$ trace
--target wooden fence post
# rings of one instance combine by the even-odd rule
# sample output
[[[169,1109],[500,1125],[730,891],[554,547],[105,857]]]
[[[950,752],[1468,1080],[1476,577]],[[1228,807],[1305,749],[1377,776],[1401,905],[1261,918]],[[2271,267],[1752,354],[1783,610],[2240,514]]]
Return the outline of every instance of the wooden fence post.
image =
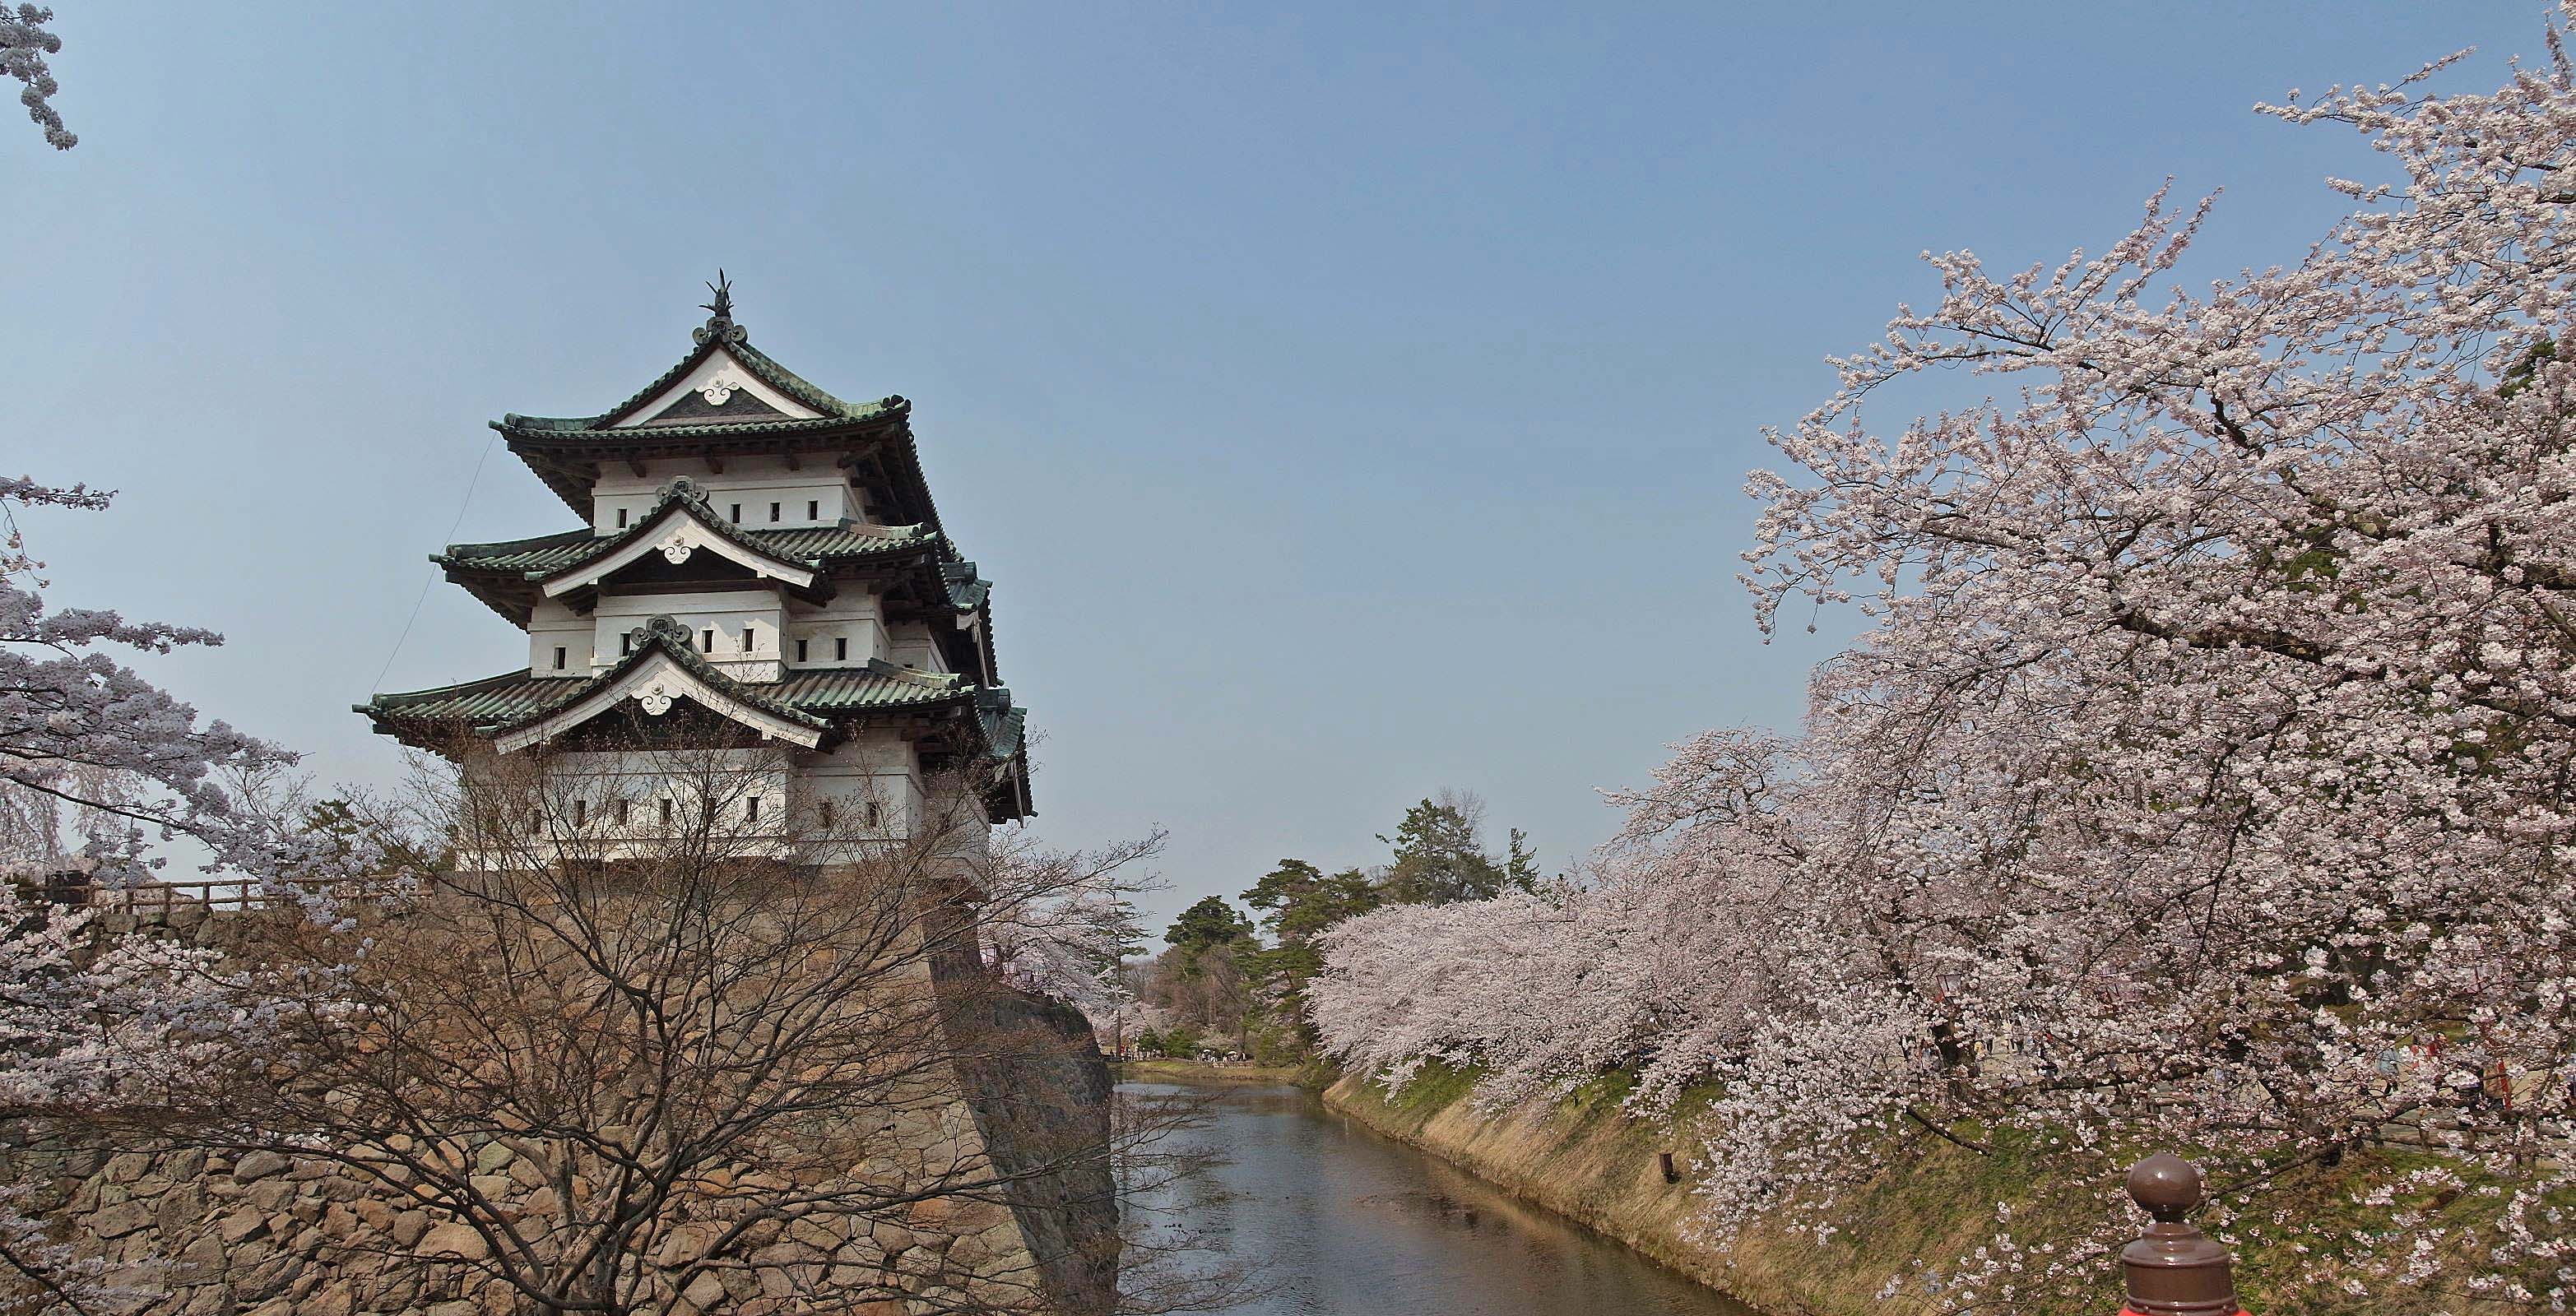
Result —
[[[2204,1198],[2201,1172],[2190,1162],[2170,1152],[2159,1152],[2135,1164],[2126,1180],[2131,1198],[2152,1217],[2152,1223],[2121,1253],[2126,1289],[2124,1312],[2134,1316],[2243,1316],[2233,1288],[2232,1259],[2226,1249],[2184,1219]]]

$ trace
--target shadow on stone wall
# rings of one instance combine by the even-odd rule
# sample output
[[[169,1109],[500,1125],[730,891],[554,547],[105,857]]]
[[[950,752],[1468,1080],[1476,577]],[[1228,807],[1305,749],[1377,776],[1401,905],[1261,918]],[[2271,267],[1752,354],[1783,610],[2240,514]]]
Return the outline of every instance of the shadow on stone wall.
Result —
[[[1116,1306],[1121,1240],[1111,1154],[1111,1076],[1087,1020],[1069,1005],[1013,989],[978,968],[942,972],[941,992],[967,1102],[994,1168],[1013,1181],[1002,1191],[1038,1264],[1050,1309],[1068,1316],[1104,1316]]]

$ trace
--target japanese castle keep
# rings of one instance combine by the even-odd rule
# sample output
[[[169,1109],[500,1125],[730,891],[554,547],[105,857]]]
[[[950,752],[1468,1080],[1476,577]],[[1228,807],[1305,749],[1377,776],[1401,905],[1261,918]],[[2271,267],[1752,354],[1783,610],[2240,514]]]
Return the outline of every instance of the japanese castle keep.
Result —
[[[530,832],[581,838],[583,859],[640,859],[690,821],[687,778],[656,764],[714,761],[731,779],[722,807],[699,798],[740,855],[783,860],[801,877],[827,883],[852,875],[855,852],[909,846],[936,862],[902,889],[951,933],[908,982],[936,1019],[946,1052],[918,1058],[920,1100],[867,1113],[886,1145],[868,1163],[979,1166],[1006,1185],[962,1200],[923,1185],[902,1226],[864,1228],[807,1259],[816,1275],[938,1276],[920,1300],[972,1298],[976,1309],[1103,1312],[1117,1284],[1117,1212],[1107,1163],[1109,1075],[1080,1013],[1003,984],[977,956],[975,859],[989,854],[989,825],[1032,813],[1022,711],[1001,684],[992,643],[990,586],[948,540],[927,487],[904,398],[844,403],[753,348],[721,282],[689,353],[628,399],[591,418],[505,417],[493,425],[516,455],[587,523],[577,529],[509,542],[453,545],[433,557],[448,577],[527,634],[525,667],[457,685],[377,696],[359,707],[379,731],[455,759],[470,780],[521,763],[568,804]],[[840,1310],[829,1281],[762,1310]],[[478,851],[460,838],[456,867],[479,872]]]
[[[990,586],[945,536],[921,467],[904,397],[850,404],[820,390],[752,346],[720,286],[689,354],[628,399],[591,418],[504,417],[493,424],[510,447],[588,525],[531,539],[451,546],[434,557],[448,577],[528,634],[526,668],[448,687],[378,696],[358,708],[383,732],[454,756],[482,741],[501,756],[552,743],[613,712],[655,744],[790,746],[786,768],[744,800],[744,827],[847,810],[864,831],[899,838],[932,802],[925,793],[946,776],[973,780],[987,822],[1031,814],[1022,711],[1001,685],[991,640]],[[598,823],[649,836],[656,814],[646,800]],[[614,774],[615,766],[564,753],[562,771]]]

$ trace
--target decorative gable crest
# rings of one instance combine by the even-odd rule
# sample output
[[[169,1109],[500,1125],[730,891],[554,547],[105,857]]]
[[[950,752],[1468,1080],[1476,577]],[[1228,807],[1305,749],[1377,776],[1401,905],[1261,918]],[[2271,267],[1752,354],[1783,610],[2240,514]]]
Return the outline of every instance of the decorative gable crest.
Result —
[[[817,419],[824,415],[757,377],[726,346],[703,350],[704,358],[617,424],[621,428],[651,428],[657,426],[768,422]]]
[[[649,717],[662,717],[683,698],[758,733],[763,739],[780,741],[810,749],[819,746],[828,725],[821,718],[775,702],[721,674],[692,651],[686,627],[669,615],[659,615],[627,633],[634,652],[620,666],[590,685],[583,695],[546,713],[514,723],[493,736],[500,753],[512,753],[552,739],[631,700]]]
[[[699,550],[707,550],[762,579],[775,580],[797,589],[813,589],[822,578],[815,560],[785,555],[717,519],[695,483],[679,476],[663,485],[655,506],[631,527],[604,542],[610,547],[548,573],[530,573],[545,597],[554,598],[593,588],[621,569],[657,554],[674,566],[688,562]]]

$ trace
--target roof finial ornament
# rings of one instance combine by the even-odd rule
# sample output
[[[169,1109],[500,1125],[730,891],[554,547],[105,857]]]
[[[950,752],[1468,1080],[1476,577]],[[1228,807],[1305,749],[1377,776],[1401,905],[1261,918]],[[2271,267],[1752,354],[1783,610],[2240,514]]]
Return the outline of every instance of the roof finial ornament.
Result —
[[[747,339],[747,330],[733,322],[730,282],[720,267],[718,280],[707,283],[712,295],[712,301],[700,305],[712,313],[706,323],[694,332],[693,337],[701,344],[714,340],[739,343]]]

